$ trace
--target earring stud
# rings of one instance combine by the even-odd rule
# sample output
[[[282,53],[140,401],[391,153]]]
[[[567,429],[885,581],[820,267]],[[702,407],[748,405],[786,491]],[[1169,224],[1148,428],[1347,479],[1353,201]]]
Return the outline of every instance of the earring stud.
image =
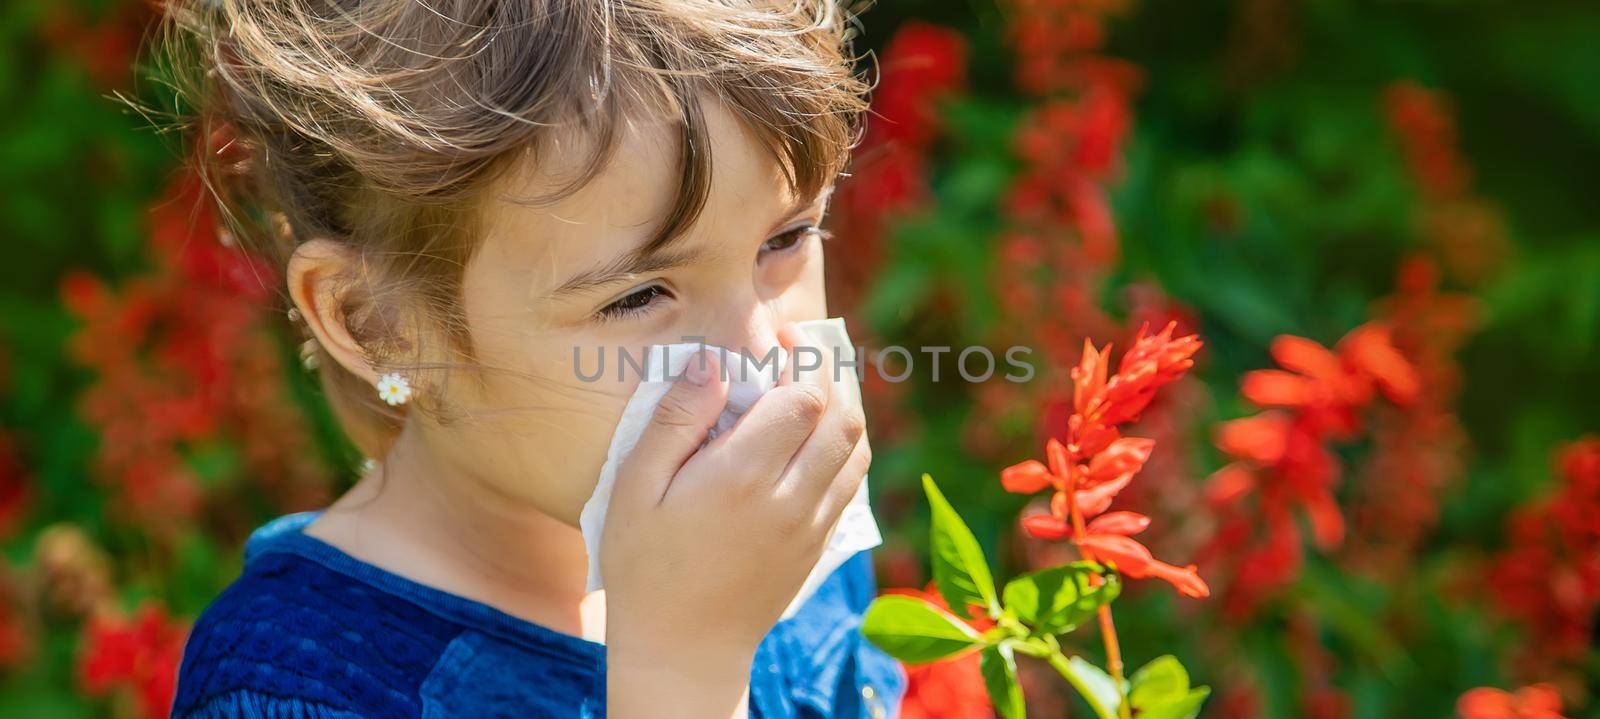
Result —
[[[406,404],[412,396],[412,389],[407,378],[397,373],[389,373],[384,375],[375,383],[379,398],[391,406]]]

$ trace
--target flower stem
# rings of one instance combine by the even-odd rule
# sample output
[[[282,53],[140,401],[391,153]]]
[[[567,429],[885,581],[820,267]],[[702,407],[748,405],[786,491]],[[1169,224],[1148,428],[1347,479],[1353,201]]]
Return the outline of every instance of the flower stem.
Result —
[[[1098,610],[1099,619],[1106,651],[1108,668],[1116,683],[1119,695],[1118,713],[1121,719],[1131,719],[1131,710],[1125,689],[1124,670],[1118,638],[1109,605],[1101,605]]]
[[[1072,666],[1069,659],[1057,648],[1048,653],[1045,658],[1048,663],[1075,688],[1095,712],[1095,714],[1103,719],[1110,719],[1109,708],[1101,707],[1093,691],[1083,680]],[[1124,703],[1119,701],[1119,706]]]
[[[1072,689],[1077,689],[1078,693],[1100,719],[1114,719],[1114,709],[1102,703],[1101,698],[1072,664],[1066,654],[1061,652],[1061,644],[1056,643],[1056,637],[1046,636],[1043,657],[1057,673],[1066,678],[1067,684],[1072,684]],[[1118,706],[1122,705],[1122,698],[1118,697]]]
[[[1107,658],[1107,668],[1114,680],[1119,698],[1117,711],[1120,719],[1133,719],[1128,700],[1120,647],[1109,604],[1102,604],[1098,609],[1099,624]],[[1083,517],[1076,501],[1078,479],[1076,465],[1069,472],[1069,494],[1067,504],[1073,531],[1074,542],[1082,558],[1088,561],[1097,561],[1093,554],[1082,546],[1081,541],[1087,534]],[[1091,581],[1097,586],[1104,580],[1098,575],[1091,575]]]

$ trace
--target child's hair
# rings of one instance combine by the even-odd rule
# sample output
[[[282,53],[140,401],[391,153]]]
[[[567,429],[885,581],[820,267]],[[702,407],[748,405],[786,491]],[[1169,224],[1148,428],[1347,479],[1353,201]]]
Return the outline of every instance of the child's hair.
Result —
[[[447,349],[427,356],[471,360],[473,348],[460,317],[460,277],[475,245],[476,219],[488,185],[521,159],[533,162],[575,137],[590,155],[561,192],[528,201],[552,201],[575,191],[605,167],[621,123],[636,115],[670,113],[680,128],[678,198],[656,231],[654,243],[666,242],[692,223],[706,201],[712,167],[702,101],[723,102],[777,161],[796,192],[813,197],[841,170],[856,139],[866,91],[849,54],[851,14],[831,0],[171,0],[161,56],[188,107],[203,148],[199,164],[236,236],[260,238],[281,268],[298,243],[315,238],[337,239],[360,254],[360,274],[349,279],[343,314],[349,330],[376,366],[423,368],[421,336],[442,337]],[[319,366],[330,401],[357,447],[369,456],[381,457],[400,425],[400,416],[378,400],[372,388],[324,356]]]

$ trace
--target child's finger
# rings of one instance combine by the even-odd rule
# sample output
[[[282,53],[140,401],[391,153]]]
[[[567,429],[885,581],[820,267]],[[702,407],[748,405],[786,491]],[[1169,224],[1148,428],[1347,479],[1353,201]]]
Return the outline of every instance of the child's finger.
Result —
[[[872,453],[869,440],[863,436],[857,443],[844,465],[829,484],[819,510],[829,526],[838,520],[839,516],[854,497],[868,473],[872,459]]]
[[[727,389],[721,377],[719,359],[714,352],[703,350],[689,360],[681,378],[670,389],[656,408],[648,425],[619,471],[613,491],[613,502],[642,501],[653,505],[660,502],[678,471],[701,446],[725,405]]]
[[[855,451],[865,435],[865,420],[860,404],[841,388],[835,388],[828,408],[814,430],[799,449],[780,482],[791,491],[799,501],[809,504],[819,501]]]
[[[828,410],[832,400],[832,387],[824,371],[826,355],[816,348],[802,331],[789,324],[779,335],[780,341],[791,350],[779,386],[762,396],[728,433],[719,438],[715,446],[720,461],[738,463],[738,475],[762,487],[770,487],[778,482],[802,445],[813,433]],[[800,347],[811,347],[813,351],[801,351]]]

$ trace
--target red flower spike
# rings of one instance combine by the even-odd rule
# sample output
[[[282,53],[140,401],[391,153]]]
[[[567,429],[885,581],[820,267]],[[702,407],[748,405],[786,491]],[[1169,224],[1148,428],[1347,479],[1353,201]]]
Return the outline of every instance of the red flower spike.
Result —
[[[1177,324],[1170,321],[1160,333],[1152,335],[1142,327],[1130,350],[1124,354],[1117,373],[1108,376],[1110,346],[1098,350],[1091,341],[1085,341],[1082,358],[1070,373],[1074,384],[1073,413],[1063,422],[1055,418],[1049,426],[1066,428],[1062,439],[1049,438],[1046,448],[1046,463],[1028,460],[1002,471],[1002,484],[1009,492],[1030,493],[1054,486],[1050,514],[1023,517],[1020,524],[1030,536],[1045,539],[1073,539],[1084,558],[1112,561],[1129,577],[1160,576],[1188,596],[1205,596],[1209,591],[1192,568],[1182,569],[1156,561],[1145,547],[1127,537],[1149,528],[1149,517],[1124,510],[1105,515],[1117,494],[1129,485],[1151,456],[1154,440],[1121,436],[1116,425],[1134,420],[1149,404],[1160,387],[1177,380],[1193,365],[1193,356],[1201,345],[1195,335],[1172,339]]]
[[[1023,494],[1032,494],[1043,490],[1052,484],[1053,477],[1047,468],[1041,463],[1036,460],[1029,460],[1002,470],[1001,481],[1004,488],[1009,492]]]
[[[1507,522],[1507,544],[1488,569],[1486,579],[1499,612],[1519,624],[1529,637],[1528,647],[1517,659],[1531,670],[1543,674],[1565,666],[1582,666],[1592,652],[1592,641],[1600,611],[1600,567],[1593,558],[1600,557],[1600,437],[1588,437],[1567,445],[1558,452],[1556,465],[1563,475],[1554,493],[1515,511]]]
[[[1359,437],[1374,402],[1380,399],[1409,410],[1401,421],[1421,422],[1445,416],[1437,408],[1415,407],[1427,402],[1417,366],[1395,346],[1387,323],[1373,322],[1353,329],[1331,349],[1311,340],[1286,335],[1275,338],[1269,351],[1281,369],[1256,370],[1243,377],[1240,394],[1254,405],[1276,409],[1219,425],[1214,441],[1217,447],[1238,461],[1214,474],[1206,493],[1213,507],[1230,512],[1202,555],[1236,557],[1228,602],[1236,614],[1250,611],[1273,590],[1282,587],[1299,571],[1302,537],[1294,510],[1302,511],[1309,523],[1311,543],[1326,553],[1344,543],[1347,519],[1334,497],[1341,471],[1331,441]],[[1391,456],[1386,470],[1401,487],[1373,493],[1389,506],[1379,511],[1366,511],[1361,539],[1382,542],[1381,532],[1372,531],[1372,521],[1390,527],[1409,499],[1404,486],[1426,483],[1426,478],[1447,470],[1430,466],[1429,456],[1406,452],[1427,441],[1425,435],[1391,439]],[[1239,542],[1251,542],[1245,527],[1259,522],[1270,530],[1241,553]],[[1246,504],[1239,501],[1246,493],[1259,490],[1258,502]],[[1434,423],[1434,433],[1448,434],[1448,424]]]

